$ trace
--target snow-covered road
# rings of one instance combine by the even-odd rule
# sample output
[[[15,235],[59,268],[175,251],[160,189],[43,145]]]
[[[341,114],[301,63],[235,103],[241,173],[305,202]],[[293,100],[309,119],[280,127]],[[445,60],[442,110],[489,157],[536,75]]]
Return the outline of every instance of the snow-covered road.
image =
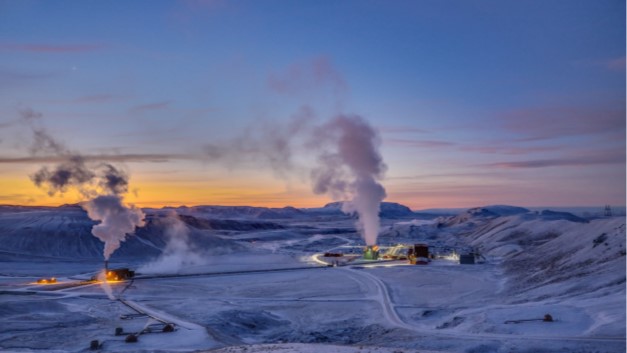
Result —
[[[390,324],[399,328],[410,330],[422,334],[435,336],[481,340],[491,339],[504,340],[537,340],[560,341],[601,342],[627,342],[624,336],[607,337],[595,336],[578,336],[556,335],[532,335],[526,334],[522,337],[512,334],[484,333],[470,333],[458,330],[444,331],[440,329],[428,329],[424,327],[417,327],[407,323],[399,316],[387,286],[380,278],[368,271],[368,267],[372,266],[354,266],[340,267],[341,270],[351,274],[354,279],[362,283],[363,287],[368,287],[370,283],[376,287],[376,295],[365,298],[376,300],[380,305],[386,319]],[[487,306],[485,310],[491,310]],[[552,325],[548,323],[545,325]]]

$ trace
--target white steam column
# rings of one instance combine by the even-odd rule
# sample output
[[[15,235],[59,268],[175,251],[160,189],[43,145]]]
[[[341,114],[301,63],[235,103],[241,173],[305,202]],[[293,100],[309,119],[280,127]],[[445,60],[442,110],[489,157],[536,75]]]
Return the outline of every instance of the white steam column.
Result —
[[[382,179],[386,168],[379,151],[380,139],[376,131],[362,118],[358,116],[339,116],[317,129],[314,137],[317,142],[322,144],[320,148],[322,152],[318,157],[318,167],[312,171],[312,177],[314,184],[314,192],[318,194],[330,194],[333,199],[345,200],[341,209],[346,213],[357,213],[358,219],[356,226],[362,235],[367,246],[376,246],[380,225],[379,214],[381,201],[386,197],[385,188],[377,181]]]

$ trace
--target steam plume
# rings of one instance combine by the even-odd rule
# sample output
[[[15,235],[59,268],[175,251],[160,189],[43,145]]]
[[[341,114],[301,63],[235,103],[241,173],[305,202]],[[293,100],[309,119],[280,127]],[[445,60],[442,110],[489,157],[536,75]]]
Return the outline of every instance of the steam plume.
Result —
[[[119,248],[121,243],[125,240],[126,234],[134,232],[136,227],[142,227],[144,224],[144,215],[142,211],[132,205],[128,207],[122,203],[122,198],[118,195],[100,195],[84,204],[83,205],[91,219],[97,221],[101,222],[93,226],[91,233],[105,243],[104,254],[105,260],[108,260],[113,252]]]
[[[208,263],[207,258],[193,249],[189,240],[189,229],[185,223],[181,221],[176,212],[172,211],[164,220],[166,227],[165,234],[168,239],[167,244],[162,254],[156,260],[145,265],[138,269],[141,273],[180,273],[181,270],[191,266],[202,265]]]
[[[102,189],[109,193],[117,195],[123,194],[128,192],[128,175],[122,170],[118,169],[112,165],[106,163],[101,165],[101,171],[99,185]]]
[[[30,109],[25,109],[20,112],[21,121],[28,126],[32,133],[32,143],[29,150],[32,155],[53,155],[63,157],[64,161],[56,165],[54,168],[50,169],[46,166],[42,167],[30,177],[36,186],[46,189],[48,194],[52,196],[58,193],[64,193],[71,187],[75,187],[82,192],[84,191],[84,186],[90,184],[96,175],[91,169],[87,167],[84,158],[78,154],[71,151],[64,144],[53,137],[40,123],[42,114]]]
[[[342,209],[345,213],[358,213],[357,226],[368,245],[375,245],[378,233],[380,202],[386,197],[385,188],[377,181],[382,179],[386,167],[379,152],[380,140],[376,131],[361,117],[341,115],[324,124],[316,126],[312,124],[314,117],[310,108],[304,108],[285,126],[268,124],[262,129],[248,129],[244,135],[223,144],[206,145],[205,153],[210,160],[222,162],[231,167],[244,162],[261,163],[270,167],[281,176],[289,172],[300,169],[294,159],[295,150],[300,148],[304,155],[312,153],[317,162],[315,168],[309,168],[314,194],[328,194],[332,199],[344,201]],[[297,141],[307,141],[300,146]]]
[[[52,170],[45,166],[41,167],[37,172],[30,176],[35,185],[42,188],[47,189],[47,192],[51,197],[58,193],[63,193],[67,191],[69,187],[76,187],[83,192],[83,186],[91,183],[96,174],[90,170],[86,165],[82,157],[78,155],[68,157],[68,160],[57,165]]]
[[[322,152],[318,158],[318,166],[312,170],[313,191],[318,194],[328,194],[335,200],[349,200],[343,203],[342,210],[346,213],[352,213],[357,212],[358,216],[357,226],[361,231],[367,245],[375,245],[379,230],[379,219],[380,203],[386,196],[385,188],[377,181],[381,179],[386,168],[378,149],[380,142],[376,131],[362,118],[358,116],[339,116],[318,128],[314,133],[314,141],[322,142],[321,148]]]
[[[128,233],[133,233],[136,227],[144,226],[144,213],[133,205],[127,206],[123,203],[123,196],[128,190],[128,174],[123,170],[108,163],[88,164],[81,154],[69,150],[64,144],[53,137],[39,122],[42,115],[30,109],[25,109],[20,112],[21,119],[32,131],[33,140],[30,149],[31,154],[44,154],[62,157],[63,161],[50,168],[45,165],[32,175],[31,179],[37,187],[46,189],[50,196],[65,193],[70,188],[76,188],[88,201],[81,204],[91,219],[100,222],[92,227],[92,234],[105,243],[104,257],[107,261],[112,253],[119,248]]]

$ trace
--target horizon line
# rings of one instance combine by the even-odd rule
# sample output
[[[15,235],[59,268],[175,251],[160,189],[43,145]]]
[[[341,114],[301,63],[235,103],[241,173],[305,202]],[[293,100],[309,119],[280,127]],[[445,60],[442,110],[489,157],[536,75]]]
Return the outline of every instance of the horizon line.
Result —
[[[466,210],[476,208],[499,206],[519,207],[529,209],[538,209],[542,208],[547,209],[569,208],[574,209],[588,209],[597,208],[601,211],[608,204],[598,205],[582,205],[570,206],[566,205],[538,206],[525,206],[513,204],[505,204],[499,203],[475,206],[447,207],[432,207],[416,209],[410,207],[400,202],[388,201],[384,201],[381,203],[392,203],[407,207],[413,212],[417,212],[435,210]],[[242,207],[265,208],[277,209],[288,208],[302,209],[321,208],[333,203],[346,201],[331,201],[322,205],[306,207],[298,207],[289,205],[279,206],[271,206],[238,204],[236,205],[203,203],[188,205],[184,204],[174,205],[166,204],[159,206],[138,206],[138,203],[129,203],[143,209],[154,209],[177,208],[188,207],[186,208],[199,207]],[[79,206],[88,200],[74,203],[64,203],[52,205],[50,204],[16,204],[0,203],[0,207],[44,207],[57,208],[67,206]],[[617,205],[609,204],[610,207],[623,208],[627,208],[627,204]]]

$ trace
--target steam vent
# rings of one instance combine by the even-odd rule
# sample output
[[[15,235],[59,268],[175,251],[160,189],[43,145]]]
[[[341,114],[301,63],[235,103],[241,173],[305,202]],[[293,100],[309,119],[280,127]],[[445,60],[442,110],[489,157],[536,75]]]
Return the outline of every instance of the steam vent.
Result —
[[[377,260],[379,256],[379,248],[376,244],[372,246],[368,246],[364,248],[364,256],[363,254],[364,259],[369,260]]]

